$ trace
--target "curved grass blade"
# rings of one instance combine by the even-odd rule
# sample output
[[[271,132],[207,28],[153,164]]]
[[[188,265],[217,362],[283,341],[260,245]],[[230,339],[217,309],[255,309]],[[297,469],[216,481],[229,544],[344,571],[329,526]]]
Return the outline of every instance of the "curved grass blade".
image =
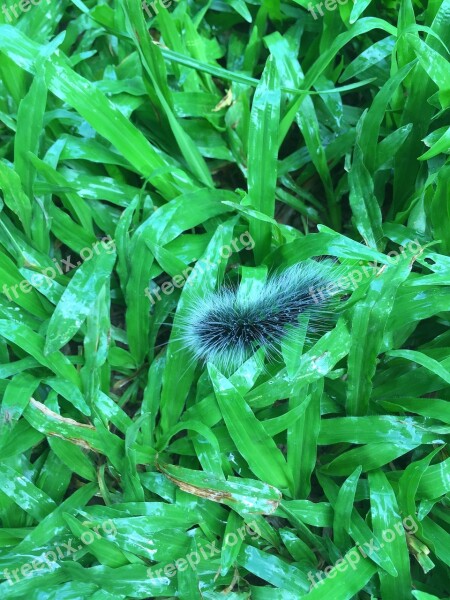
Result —
[[[271,437],[266,432],[262,424],[256,417],[246,402],[229,380],[220,373],[213,365],[209,364],[208,369],[218,403],[228,430],[238,450],[254,473],[264,481],[280,489],[291,489],[293,483],[290,471],[282,454]]]

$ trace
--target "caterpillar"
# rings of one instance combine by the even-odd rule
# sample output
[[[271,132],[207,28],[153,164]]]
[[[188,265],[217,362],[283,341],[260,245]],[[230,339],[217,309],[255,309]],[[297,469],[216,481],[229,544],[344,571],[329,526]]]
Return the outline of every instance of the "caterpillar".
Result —
[[[265,284],[260,288],[251,288],[245,297],[238,287],[225,286],[202,297],[195,298],[182,324],[182,335],[183,345],[188,348],[195,359],[205,362],[212,362],[227,371],[240,365],[254,352],[263,347],[269,360],[280,354],[280,344],[288,333],[290,326],[298,326],[300,314],[308,318],[308,331],[315,331],[326,313],[334,312],[336,304],[332,295],[322,293],[331,278],[331,270],[323,262],[309,261],[299,263],[280,272],[269,275]]]

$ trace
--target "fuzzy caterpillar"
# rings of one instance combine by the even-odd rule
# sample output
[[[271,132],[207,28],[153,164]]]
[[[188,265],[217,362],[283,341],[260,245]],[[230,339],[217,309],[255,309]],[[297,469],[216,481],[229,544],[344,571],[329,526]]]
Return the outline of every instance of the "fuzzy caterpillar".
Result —
[[[239,366],[254,352],[261,347],[265,349],[269,359],[278,354],[281,341],[288,333],[289,326],[298,326],[299,315],[308,316],[308,330],[315,330],[323,319],[324,313],[333,311],[333,301],[332,296],[314,293],[326,286],[331,280],[330,268],[320,262],[310,261],[297,264],[281,272],[270,275],[264,285],[259,289],[252,290],[244,297],[238,288],[224,287],[201,298],[196,298],[182,325],[182,332],[183,345],[190,350],[195,359],[205,362],[212,362],[226,369]]]

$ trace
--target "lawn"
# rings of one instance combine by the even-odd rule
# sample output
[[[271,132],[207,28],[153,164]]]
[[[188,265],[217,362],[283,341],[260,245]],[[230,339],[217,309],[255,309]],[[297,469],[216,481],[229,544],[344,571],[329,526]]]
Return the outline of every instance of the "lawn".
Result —
[[[0,598],[24,600],[123,600],[156,598],[190,600],[449,600],[450,592],[450,328],[450,0],[327,0],[318,3],[307,0],[36,0],[4,1],[0,18]]]

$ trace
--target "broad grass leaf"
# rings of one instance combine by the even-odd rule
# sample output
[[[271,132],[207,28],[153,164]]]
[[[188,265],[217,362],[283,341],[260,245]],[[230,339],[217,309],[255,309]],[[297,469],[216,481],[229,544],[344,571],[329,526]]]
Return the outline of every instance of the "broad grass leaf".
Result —
[[[352,326],[352,343],[349,354],[348,364],[347,411],[349,415],[362,415],[367,414],[372,386],[372,379],[375,372],[377,356],[382,347],[384,330],[395,300],[397,289],[409,274],[411,267],[410,260],[401,256],[397,265],[390,266],[373,279],[369,284],[369,290],[365,299],[355,307]]]
[[[387,598],[397,594],[401,597],[408,597],[411,586],[410,561],[406,536],[402,521],[401,515],[414,517],[416,515],[405,514],[400,512],[395,494],[382,470],[376,470],[369,473],[370,499],[371,505],[372,525],[374,533],[378,538],[384,540],[383,545],[388,555],[392,561],[397,571],[396,577],[383,571],[379,571],[381,595]],[[389,530],[389,536],[386,535]]]
[[[21,508],[38,521],[45,517],[56,508],[56,504],[48,495],[43,492],[28,478],[8,465],[0,465],[0,481],[2,492],[12,499]]]
[[[281,499],[281,492],[274,487],[258,480],[231,477],[226,481],[217,478],[211,474],[200,471],[195,471],[180,467],[166,464],[158,463],[159,470],[184,491],[194,495],[225,504],[237,509],[243,514],[272,514],[278,506]]]
[[[277,163],[278,151],[277,142],[280,113],[281,93],[279,86],[279,78],[275,58],[269,57],[261,81],[256,90],[253,100],[250,121],[248,148],[248,190],[250,203],[257,210],[273,219],[275,206],[275,191],[277,176]],[[257,260],[260,261],[270,249],[271,225],[253,219],[250,224],[250,232],[255,242],[255,248],[257,248]]]
[[[334,509],[333,530],[334,528],[334,541],[340,549],[347,548],[350,544],[350,539],[349,532],[351,528],[351,518],[355,501],[356,489],[361,472],[361,467],[357,467],[353,473],[345,480],[340,489],[335,502]]]
[[[90,250],[92,257],[78,267],[63,294],[51,318],[47,329],[45,349],[44,351],[47,356],[61,348],[75,335],[90,313],[95,302],[112,271],[116,257],[115,250],[113,246],[98,243]]]
[[[23,188],[28,197],[32,200],[36,170],[29,164],[28,151],[37,155],[39,148],[39,142],[43,127],[43,120],[45,112],[47,97],[47,87],[45,82],[44,71],[42,67],[38,67],[37,72],[34,78],[27,94],[20,103],[17,118],[17,130],[14,142],[15,146],[15,170],[21,179]],[[30,225],[25,222],[25,226]],[[36,237],[37,231],[33,237]]]
[[[310,587],[309,581],[303,571],[279,557],[265,552],[255,547],[244,544],[241,549],[237,558],[237,563],[244,568],[261,579],[270,583],[277,588],[284,590],[289,593],[301,594],[303,595]]]
[[[422,67],[439,88],[439,96],[442,108],[447,108],[450,104],[450,66],[443,56],[436,51],[426,43],[411,34],[406,34],[407,41],[414,50],[419,61]]]
[[[5,203],[19,218],[23,225],[25,231],[29,236],[31,232],[31,224],[32,208],[30,199],[24,191],[21,182],[20,176],[17,172],[2,161],[0,161],[0,188],[3,192],[3,196]]]
[[[309,593],[304,596],[305,600],[334,600],[337,596],[343,600],[350,600],[361,590],[365,587],[366,583],[370,580],[377,570],[372,561],[359,555],[359,551],[357,547],[353,547],[343,557],[343,563],[340,563],[339,567],[334,566],[333,571],[328,572],[328,577],[322,580],[314,579],[316,583]],[[334,573],[331,577],[329,573]],[[350,565],[351,570],[347,569]]]
[[[364,472],[379,468],[392,461],[406,454],[418,446],[421,442],[412,442],[408,444],[401,445],[397,445],[387,442],[381,442],[377,443],[372,443],[348,450],[323,467],[324,473],[336,476],[350,475],[360,465]]]
[[[214,387],[215,395],[228,430],[238,450],[255,474],[267,483],[281,489],[290,489],[292,485],[292,475],[281,452],[273,440],[266,432],[262,424],[256,417],[248,405],[230,381],[219,372],[213,365],[209,363],[208,368],[210,377]]]

